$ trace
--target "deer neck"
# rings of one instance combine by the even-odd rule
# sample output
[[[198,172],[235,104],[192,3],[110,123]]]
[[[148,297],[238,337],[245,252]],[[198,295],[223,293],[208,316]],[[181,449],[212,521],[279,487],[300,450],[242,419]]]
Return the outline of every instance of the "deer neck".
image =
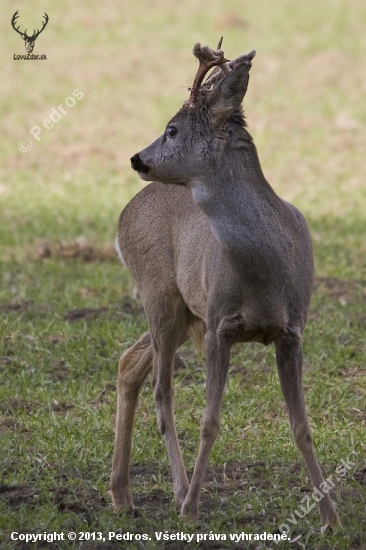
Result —
[[[263,242],[264,230],[269,220],[279,199],[267,182],[262,172],[254,144],[250,144],[248,148],[233,149],[226,151],[221,160],[220,165],[214,167],[209,175],[195,180],[189,185],[193,198],[200,208],[206,215],[213,233],[221,245],[228,249],[245,247],[251,242]]]

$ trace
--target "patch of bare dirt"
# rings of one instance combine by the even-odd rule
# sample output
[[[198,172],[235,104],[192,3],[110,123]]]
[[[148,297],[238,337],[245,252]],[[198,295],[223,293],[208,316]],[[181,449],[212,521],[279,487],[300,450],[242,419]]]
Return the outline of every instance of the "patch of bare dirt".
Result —
[[[59,360],[52,363],[52,371],[50,374],[52,380],[57,381],[63,381],[67,379],[69,375],[69,370],[64,359]]]
[[[59,402],[55,400],[54,399],[50,406],[51,410],[54,412],[64,412],[72,409],[76,406],[72,404],[65,402]]]
[[[32,303],[30,300],[24,300],[26,301],[12,303],[4,304],[0,304],[0,311],[5,312],[3,313],[19,312],[21,313],[25,311],[28,311],[29,307]]]
[[[80,320],[87,320],[106,313],[110,309],[105,306],[98,308],[76,308],[67,312],[64,317],[64,321],[73,322]]]
[[[366,488],[366,462],[354,475],[354,479],[361,485]]]
[[[365,329],[366,329],[366,316],[364,315],[360,315],[356,317],[355,318],[355,319],[350,322],[351,327],[353,325],[361,327]]]
[[[265,462],[260,461],[251,463],[235,461],[224,465],[208,469],[205,476],[204,489],[201,496],[202,503],[202,508],[208,510],[217,508],[217,498],[229,498],[235,494],[239,489],[245,491],[248,486],[262,487],[271,484],[268,474]],[[142,507],[147,505],[158,508],[165,505],[169,505],[172,500],[172,494],[165,493],[157,487],[147,494],[139,493],[135,494],[134,499],[137,505]],[[171,476],[170,471],[164,472],[159,471],[159,465],[148,464],[146,465],[131,465],[131,480],[132,484],[138,483],[141,478],[151,479],[156,478],[161,475],[171,482]],[[292,474],[297,475],[301,468],[300,464],[294,464],[289,468],[288,472]],[[191,478],[192,472],[189,475]]]
[[[54,493],[53,499],[54,503],[62,513],[72,512],[82,517],[87,524],[91,525],[95,519],[95,512],[104,509],[108,506],[104,498],[101,498],[97,491],[92,489],[80,488],[76,491],[72,490],[65,486],[59,486]],[[0,485],[0,499],[13,509],[17,509],[24,505],[34,505],[38,504],[36,488],[24,485],[16,485],[12,486],[6,485]],[[98,542],[93,541],[82,546],[90,550],[113,550],[120,547],[113,543],[103,543],[102,547]],[[40,541],[37,548],[49,548],[49,543],[45,541]],[[17,548],[24,550],[20,542]]]
[[[16,313],[23,316],[28,314],[32,315],[37,314],[43,315],[47,313],[51,310],[50,304],[40,304],[36,306],[33,300],[25,300],[23,301],[0,304],[0,314],[2,313],[5,315],[13,313]]]
[[[2,356],[4,357],[0,357],[0,364],[5,366],[10,364],[14,361],[13,360],[11,357],[7,356]]]
[[[25,504],[36,504],[37,502],[36,496],[37,496],[36,490],[34,487],[25,485],[0,485],[0,499],[4,501],[7,505],[14,509],[18,509],[21,506]]]
[[[17,422],[15,418],[7,418],[5,419],[0,421],[0,433],[8,430],[11,431],[17,426]]]
[[[64,317],[64,321],[74,322],[80,320],[87,320],[92,319],[100,315],[103,315],[109,312],[119,317],[121,313],[125,315],[134,315],[139,316],[144,315],[144,310],[140,302],[132,299],[128,296],[125,296],[120,304],[98,307],[100,308],[76,308],[67,312]]]
[[[119,317],[121,313],[124,315],[131,315],[140,316],[144,315],[144,310],[140,301],[134,299],[129,296],[125,296],[120,303],[96,308],[85,307],[83,308],[75,308],[66,312],[64,316],[64,321],[73,322],[80,320],[88,320],[93,319],[108,312],[112,312]],[[51,306],[47,305],[36,306],[33,301],[23,301],[14,303],[0,304],[0,313],[8,314],[14,312],[21,314],[27,314],[31,309],[32,315],[38,314],[43,315],[52,310]],[[0,357],[0,364],[6,365],[12,362],[11,355],[11,350],[7,350],[7,355]],[[63,341],[64,336],[56,334],[49,337],[50,343],[56,345]]]
[[[100,497],[99,493],[95,490],[80,487],[77,491],[71,489],[66,486],[61,485],[55,490],[54,499],[54,503],[62,513],[70,511],[78,515],[82,515],[85,521],[90,525],[93,521],[95,512],[105,509],[108,505],[103,497]]]
[[[158,488],[154,488],[153,490],[145,494],[141,493],[135,497],[136,505],[142,508],[152,510],[162,510],[163,507],[168,511],[170,504],[172,501],[172,494],[166,494],[163,490]]]
[[[227,497],[237,492],[240,488],[244,490],[246,485],[257,486],[269,485],[268,476],[265,463],[260,461],[254,463],[250,463],[235,461],[212,469],[208,469],[205,478],[205,485],[207,489],[210,487],[216,492]]]
[[[24,410],[27,414],[31,414],[35,410],[37,410],[40,406],[39,402],[35,402],[28,401],[24,399],[19,399],[13,398],[8,400],[0,402],[0,410],[3,414],[12,413],[20,409]]]
[[[85,262],[94,262],[117,261],[117,254],[114,247],[110,245],[96,246],[87,242],[83,237],[73,242],[63,242],[59,241],[45,242],[40,243],[36,250],[30,249],[29,254],[32,259],[38,259],[45,260],[54,257],[69,260],[79,260]]]
[[[144,309],[141,302],[129,296],[124,296],[119,307],[121,309],[122,313],[129,315],[143,315],[145,314]]]
[[[324,293],[332,297],[337,299],[344,304],[350,301],[353,301],[360,298],[366,300],[366,281],[357,280],[353,279],[349,280],[343,280],[335,278],[323,277],[314,277],[314,291],[317,292]]]

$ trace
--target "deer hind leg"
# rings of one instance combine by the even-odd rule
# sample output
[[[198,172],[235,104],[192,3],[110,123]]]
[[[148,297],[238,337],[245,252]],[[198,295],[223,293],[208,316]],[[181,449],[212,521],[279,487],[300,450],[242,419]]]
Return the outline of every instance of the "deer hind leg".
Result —
[[[206,363],[207,367],[206,382],[206,406],[201,420],[200,441],[200,445],[191,482],[187,496],[181,508],[181,514],[194,521],[198,514],[200,495],[201,489],[208,463],[210,453],[219,432],[220,426],[220,418],[221,402],[229,365],[230,355],[230,341],[222,335],[215,331],[209,331],[206,335]]]
[[[179,443],[175,423],[173,401],[174,392],[173,385],[173,370],[175,355],[177,348],[188,339],[185,323],[185,303],[171,309],[162,328],[161,322],[156,324],[149,319],[150,326],[152,331],[154,326],[159,326],[153,339],[154,363],[154,388],[157,418],[159,431],[164,437],[172,473],[175,503],[178,509],[184,500],[188,491],[189,483],[185,468]]]
[[[310,476],[313,487],[321,491],[324,481],[322,473],[316,457],[312,441],[310,428],[307,419],[301,381],[302,369],[302,362],[301,339],[300,333],[290,327],[282,331],[276,342],[276,358],[280,382],[282,390],[289,412],[290,425],[297,445],[303,456]],[[331,525],[340,525],[340,521],[332,501],[328,493],[325,493],[323,498],[319,502],[319,507],[321,519],[324,524]]]
[[[129,485],[133,422],[138,400],[139,391],[146,377],[152,368],[153,360],[152,344],[150,333],[145,333],[133,346],[124,352],[119,362],[117,396],[117,411],[114,453],[110,485],[113,502],[116,512],[125,508],[134,509]]]

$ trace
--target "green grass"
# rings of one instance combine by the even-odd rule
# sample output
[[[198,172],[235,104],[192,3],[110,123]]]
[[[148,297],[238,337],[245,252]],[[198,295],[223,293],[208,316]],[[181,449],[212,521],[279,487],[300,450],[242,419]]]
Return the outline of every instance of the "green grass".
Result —
[[[132,491],[139,514],[114,515],[109,490],[116,404],[116,376],[119,355],[148,328],[140,304],[131,298],[134,282],[112,253],[119,211],[142,186],[129,167],[129,157],[156,138],[187,96],[196,67],[191,51],[195,40],[214,45],[222,34],[228,58],[255,47],[257,52],[244,105],[265,175],[278,193],[301,209],[308,219],[314,243],[316,281],[308,324],[304,336],[304,388],[317,451],[326,476],[333,477],[342,460],[354,462],[347,475],[335,482],[333,494],[344,527],[322,533],[316,508],[290,528],[293,544],[281,543],[280,548],[356,550],[366,548],[366,475],[365,470],[366,376],[365,361],[366,247],[365,124],[366,6],[362,0],[334,0],[301,2],[259,0],[245,5],[235,0],[201,5],[191,0],[182,3],[129,1],[120,7],[110,0],[77,6],[69,0],[50,5],[40,0],[17,8],[7,0],[3,7],[1,53],[0,111],[2,130],[0,195],[0,545],[3,550],[24,549],[26,544],[10,540],[10,533],[85,532],[147,533],[153,540],[155,531],[215,534],[276,532],[293,515],[312,488],[292,438],[274,364],[274,349],[254,345],[238,346],[232,353],[231,370],[223,400],[222,429],[213,449],[197,526],[186,526],[174,510],[170,472],[164,442],[158,434],[150,382],[143,386],[135,426],[132,465]],[[186,367],[175,374],[177,427],[186,467],[192,473],[199,439],[199,423],[204,404],[204,368],[189,344],[183,349]],[[36,43],[35,53],[47,53],[47,62],[13,61],[13,54],[24,53],[24,43],[9,25],[15,9],[20,11],[19,23],[36,28],[44,11],[50,16],[49,24]],[[32,548],[143,549],[188,547],[185,543],[149,542],[60,542],[32,544]],[[41,122],[78,87],[85,94],[50,131],[43,128],[39,143],[28,131]],[[253,544],[222,541],[218,547],[208,540],[201,548],[276,548],[270,541]],[[17,143],[24,137],[32,139],[32,151],[20,153]]]

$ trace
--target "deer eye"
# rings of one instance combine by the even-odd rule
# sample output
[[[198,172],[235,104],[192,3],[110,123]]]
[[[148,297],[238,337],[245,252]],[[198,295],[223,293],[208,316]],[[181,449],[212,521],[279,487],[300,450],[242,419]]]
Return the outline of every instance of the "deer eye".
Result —
[[[178,131],[176,127],[172,126],[168,126],[167,131],[167,135],[172,138],[173,137],[175,137]]]

